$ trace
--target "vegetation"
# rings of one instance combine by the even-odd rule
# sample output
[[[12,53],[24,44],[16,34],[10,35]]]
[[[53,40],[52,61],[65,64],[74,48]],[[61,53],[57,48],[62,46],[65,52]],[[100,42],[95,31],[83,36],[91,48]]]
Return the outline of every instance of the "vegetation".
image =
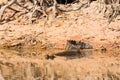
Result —
[[[98,4],[99,9],[99,13],[103,13],[105,15],[103,16],[109,19],[109,21],[110,21],[118,15],[120,14],[120,0],[9,0],[11,1],[7,0],[9,1],[5,0],[0,0],[1,4],[0,2],[0,22],[5,22],[16,19],[16,17],[18,17],[22,16],[26,14],[29,14],[29,20],[31,23],[33,19],[37,19],[41,17],[46,17],[48,20],[49,16],[48,16],[50,11],[52,11],[53,15],[53,18],[57,16],[59,12],[59,10],[61,11],[65,11],[58,8],[58,4],[66,4],[71,3],[69,4],[78,3],[82,3],[78,9],[75,10],[77,10],[81,9],[83,6],[84,5],[85,5],[89,7],[91,2],[95,1],[100,4]],[[6,18],[3,16],[6,10],[7,11],[9,9],[13,11],[11,16],[10,16]],[[15,8],[20,7],[17,9]],[[16,15],[17,14],[19,15]]]

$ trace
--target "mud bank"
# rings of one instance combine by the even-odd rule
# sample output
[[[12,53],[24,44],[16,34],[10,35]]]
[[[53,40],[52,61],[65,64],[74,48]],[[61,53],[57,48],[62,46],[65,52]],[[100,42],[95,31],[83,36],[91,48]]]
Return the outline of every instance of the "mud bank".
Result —
[[[2,25],[0,25],[0,46],[3,47],[15,47],[19,46],[24,47],[34,47],[43,48],[47,47],[64,49],[65,45],[67,40],[73,40],[82,41],[88,43],[92,45],[94,49],[99,48],[103,46],[106,48],[120,48],[120,25],[120,21],[118,20],[115,22],[113,22],[107,26],[105,20],[99,20],[95,18],[96,20],[93,18],[92,20],[90,15],[86,15],[86,16],[83,15],[78,17],[74,19],[69,19],[63,20],[62,18],[58,18],[58,21],[54,20],[53,23],[49,24],[45,27],[42,26],[43,22],[39,22],[39,24],[22,25],[14,24],[17,22],[13,22]],[[75,14],[79,14],[79,12],[72,12]]]
[[[29,47],[45,48],[47,47],[64,49],[65,45],[67,40],[74,40],[83,41],[92,45],[94,49],[101,48],[101,47],[108,48],[120,48],[120,21],[119,17],[111,21],[111,23],[109,23],[107,19],[102,17],[100,13],[98,13],[95,11],[96,7],[94,3],[93,4],[91,3],[90,7],[76,11],[64,12],[60,14],[54,19],[49,17],[49,19],[46,23],[46,20],[43,18],[38,20],[36,23],[32,24],[28,24],[26,19],[22,17],[13,21],[3,24],[0,25],[0,46],[5,47],[14,47],[19,46],[23,47],[23,46],[28,48]]]

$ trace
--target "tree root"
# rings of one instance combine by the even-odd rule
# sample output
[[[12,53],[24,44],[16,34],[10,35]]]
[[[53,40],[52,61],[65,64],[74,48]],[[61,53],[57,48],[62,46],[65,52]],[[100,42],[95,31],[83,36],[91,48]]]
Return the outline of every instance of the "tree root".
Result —
[[[76,9],[67,10],[59,9],[57,3],[57,1],[55,0],[32,0],[32,3],[31,0],[27,0],[29,1],[33,4],[30,9],[27,7],[25,7],[19,4],[21,3],[16,1],[18,0],[10,0],[12,1],[8,2],[9,3],[1,7],[0,12],[0,22],[4,21],[3,16],[4,13],[7,8],[14,11],[15,13],[18,12],[22,12],[13,8],[10,7],[14,4],[18,6],[23,9],[24,9],[25,13],[32,13],[29,15],[29,19],[30,23],[33,23],[34,20],[37,19],[42,16],[46,17],[50,17],[49,16],[50,11],[52,11],[53,20],[58,14],[60,10],[61,13],[62,12],[66,12],[80,10],[81,8],[86,6],[89,7],[91,2],[92,2],[92,0],[88,0],[88,1],[80,5],[81,6]],[[102,12],[104,16],[108,18],[109,20],[110,21],[116,17],[119,13],[120,9],[118,8],[120,4],[120,0],[115,1],[113,0],[96,0],[98,1],[100,5],[99,6],[100,10],[99,8],[99,13],[101,13]],[[15,14],[13,15],[6,20],[10,20],[10,18],[14,17]],[[108,8],[108,5],[112,6],[111,7],[111,9]],[[106,15],[107,13],[105,12],[110,12],[110,14]],[[22,4],[26,4],[25,2]],[[109,2],[106,2],[107,1]]]
[[[12,1],[5,5],[6,6],[1,7],[0,12],[0,22],[2,19],[2,17],[5,10],[7,8],[14,4],[16,1],[17,0],[12,0]]]
[[[36,18],[41,16],[40,13],[44,16],[47,16],[48,18],[48,15],[46,11],[47,9],[46,10],[47,6],[44,5],[46,4],[50,5],[49,1],[47,0],[39,0],[41,1],[37,0],[33,0],[32,4],[33,4],[32,8],[30,9],[29,9],[26,7],[20,5],[17,1],[18,0],[13,0],[9,2],[7,2],[9,3],[1,7],[0,12],[0,22],[5,21],[1,18],[3,18],[3,15],[5,11],[7,8],[11,10],[15,11],[15,14],[17,12],[21,12],[10,7],[14,4],[15,4],[20,7],[24,9],[26,13],[27,11],[27,13],[31,12],[31,16],[30,14],[29,19],[30,23],[31,23],[33,19],[32,19],[35,15],[35,19]],[[53,3],[53,14],[56,14],[54,15],[55,17],[57,13],[57,9],[56,6],[57,8],[57,4],[56,0],[50,0],[53,1],[54,5]],[[10,18],[6,20],[10,20],[11,17],[8,17]],[[13,15],[12,17],[14,17]]]

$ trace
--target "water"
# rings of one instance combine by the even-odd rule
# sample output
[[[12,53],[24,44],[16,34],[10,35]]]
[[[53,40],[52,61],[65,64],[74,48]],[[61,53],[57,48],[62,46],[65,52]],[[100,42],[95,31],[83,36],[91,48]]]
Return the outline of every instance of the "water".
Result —
[[[75,59],[85,57],[92,55],[92,51],[79,51],[81,52],[77,51],[62,51],[64,52],[59,52],[55,54],[56,56],[65,57],[68,59]]]
[[[79,80],[79,78],[85,78],[85,75],[82,76],[84,77],[76,76],[81,74],[81,75],[83,74],[79,73],[83,71],[84,67],[82,69],[83,64],[82,64],[85,58],[86,58],[90,59],[88,57],[93,55],[92,51],[81,51],[80,53],[78,52],[65,52],[62,50],[39,50],[35,49],[31,50],[27,49],[28,50],[17,50],[19,51],[11,50],[0,50],[0,80]],[[45,56],[46,54],[55,55],[55,58],[53,59],[46,59]],[[94,80],[94,77],[92,77],[92,80]],[[94,63],[94,60],[93,61]]]

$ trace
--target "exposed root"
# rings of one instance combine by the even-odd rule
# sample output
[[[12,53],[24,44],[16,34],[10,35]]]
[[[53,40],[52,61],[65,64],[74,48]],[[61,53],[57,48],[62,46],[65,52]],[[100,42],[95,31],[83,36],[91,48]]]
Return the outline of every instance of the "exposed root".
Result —
[[[3,14],[5,10],[5,9],[9,7],[16,2],[16,0],[12,0],[12,1],[5,5],[6,6],[1,7],[0,12],[0,22],[2,19]]]
[[[104,15],[104,17],[108,18],[109,24],[114,18],[118,17],[116,16],[119,15],[120,8],[119,10],[120,6],[120,0],[98,0],[99,4],[100,4],[99,7],[99,12],[102,12]]]
[[[35,15],[35,19],[36,18],[41,16],[40,13],[45,16],[47,16],[47,11],[46,13],[47,8],[51,6],[52,4],[53,8],[53,12],[55,15],[53,16],[56,16],[57,10],[56,11],[57,7],[56,9],[57,5],[57,4],[56,0],[33,0],[32,3],[33,5],[31,9],[28,9],[28,8],[21,5],[19,3],[17,0],[13,0],[9,2],[7,2],[9,3],[1,7],[0,12],[0,21],[2,21],[3,15],[5,11],[7,8],[12,10],[16,12],[17,11],[18,13],[18,11],[10,7],[14,4],[15,4],[24,9],[25,9],[25,12],[31,12],[31,14],[29,18],[29,19],[32,23],[32,19]],[[10,20],[9,18],[8,20]]]
[[[34,19],[37,19],[41,17],[41,16],[48,17],[49,17],[49,10],[52,10],[52,13],[53,19],[58,15],[59,11],[64,12],[73,11],[80,10],[81,8],[86,6],[89,7],[91,2],[94,1],[96,1],[94,0],[80,0],[82,1],[74,0],[79,2],[81,3],[80,7],[76,8],[78,9],[65,10],[67,9],[62,10],[64,9],[59,9],[57,4],[58,4],[57,0],[28,0],[28,2],[30,2],[34,5],[30,6],[31,8],[29,9],[27,5],[27,7],[23,6],[27,3],[24,1],[22,6],[20,3],[20,0],[19,2],[16,0],[10,0],[12,1],[8,2],[9,3],[1,7],[0,12],[0,22],[4,21],[4,16],[3,18],[4,13],[7,8],[13,10],[15,12],[22,12],[12,8],[10,7],[13,6],[14,3],[16,5],[23,9],[26,13],[32,13],[29,15],[29,19],[30,23],[33,23]],[[99,3],[99,13],[103,13],[104,17],[108,18],[108,21],[111,22],[118,14],[119,16],[120,8],[119,10],[120,6],[120,0],[96,0],[98,3]],[[66,0],[64,4],[67,4],[67,0]],[[10,20],[11,17],[10,17],[6,20]],[[13,15],[12,17],[14,17]]]

